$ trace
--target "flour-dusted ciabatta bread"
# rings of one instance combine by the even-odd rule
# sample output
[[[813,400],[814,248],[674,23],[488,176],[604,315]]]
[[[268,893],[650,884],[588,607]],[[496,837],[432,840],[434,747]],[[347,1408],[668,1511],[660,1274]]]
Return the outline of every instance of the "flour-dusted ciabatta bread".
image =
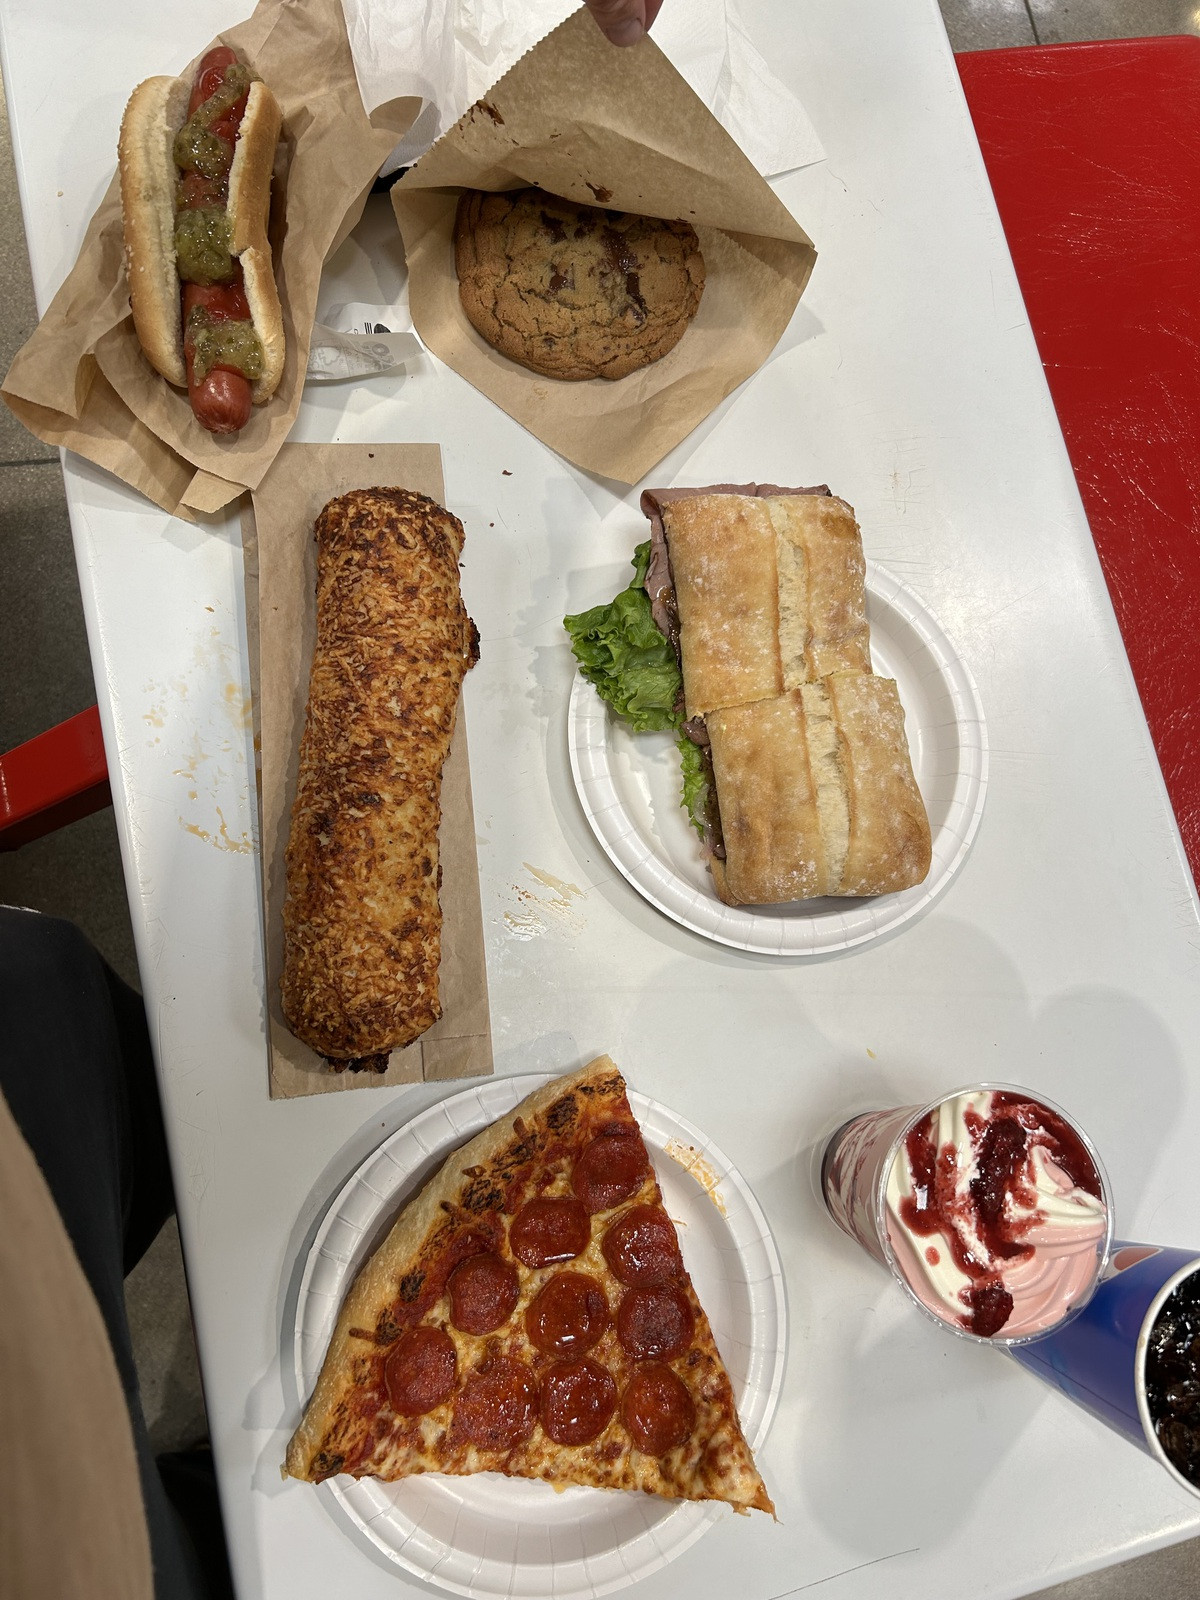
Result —
[[[730,1380],[688,1273],[619,1072],[608,1057],[541,1088],[451,1156],[427,1187],[408,1204],[357,1279],[341,1310],[316,1387],[287,1450],[285,1475],[317,1482],[338,1473],[393,1480],[428,1471],[459,1475],[489,1471],[565,1485],[644,1491],[673,1498],[725,1500],[739,1510],[774,1510],[738,1422]]]
[[[731,904],[769,904],[823,896],[873,896],[910,887],[925,878],[931,862],[931,837],[925,809],[913,773],[896,682],[864,673],[836,673],[780,696],[709,713],[706,719],[725,856],[711,863],[719,898]]]
[[[290,1030],[336,1067],[385,1069],[389,1052],[413,1041],[440,1016],[438,973],[441,950],[439,840],[441,775],[455,725],[462,678],[478,657],[477,633],[460,596],[458,563],[463,541],[462,523],[435,502],[399,487],[355,490],[330,502],[317,519],[316,639],[286,862],[282,1007]]]
[[[680,666],[686,715],[681,731],[698,747],[706,783],[705,846],[718,896],[730,904],[774,904],[825,896],[869,896],[906,889],[925,879],[931,863],[931,837],[925,808],[914,775],[896,683],[872,675],[861,535],[852,508],[824,487],[790,489],[768,484],[729,484],[700,489],[648,490],[641,501],[651,525],[651,549],[645,584],[654,621],[674,646]]]
[[[752,483],[648,490],[640,503],[650,522],[650,540],[635,553],[635,581],[611,603],[564,619],[582,670],[616,712],[642,729],[674,728],[684,767],[683,804],[699,834],[718,897],[730,904],[766,905],[830,896],[867,896],[907,889],[926,877],[932,858],[930,828],[913,770],[896,683],[872,674],[862,541],[852,508],[823,486],[798,488]]]
[[[695,490],[650,490],[642,495],[642,507],[650,519],[654,555],[646,583],[659,625],[669,632],[675,618],[688,716],[775,696],[836,671],[871,672],[864,586],[865,566],[860,533],[851,507],[824,488],[790,491],[766,484]]]

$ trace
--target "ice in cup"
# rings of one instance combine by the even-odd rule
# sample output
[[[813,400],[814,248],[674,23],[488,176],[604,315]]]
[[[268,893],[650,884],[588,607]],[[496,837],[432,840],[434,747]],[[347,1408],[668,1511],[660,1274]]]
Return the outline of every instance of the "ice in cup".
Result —
[[[1107,1270],[1088,1306],[1066,1325],[1047,1336],[1010,1349],[1010,1357],[1158,1460],[1180,1486],[1200,1497],[1200,1253],[1193,1249],[1120,1241],[1114,1244]]]
[[[1142,1379],[1144,1421],[1171,1469],[1195,1492],[1200,1493],[1200,1265],[1193,1263],[1190,1271],[1177,1275],[1156,1314],[1144,1344]]]
[[[864,1113],[840,1128],[826,1147],[821,1184],[829,1211],[843,1229],[888,1269],[927,1313],[962,1336],[1010,1346],[1060,1327],[1087,1303],[1105,1267],[1113,1232],[1107,1179],[1091,1142],[1059,1108],[1018,1088],[985,1085],[956,1091],[930,1104]]]

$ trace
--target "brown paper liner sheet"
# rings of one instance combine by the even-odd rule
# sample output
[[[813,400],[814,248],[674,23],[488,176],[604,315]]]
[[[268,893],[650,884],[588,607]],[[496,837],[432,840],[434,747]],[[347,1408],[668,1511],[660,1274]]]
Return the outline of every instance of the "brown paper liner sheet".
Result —
[[[292,427],[301,399],[322,266],[358,219],[378,168],[420,108],[417,99],[397,100],[367,118],[359,95],[340,0],[261,0],[250,19],[218,36],[258,72],[280,103],[284,119],[272,190],[270,233],[287,343],[285,371],[275,397],[255,409],[247,426],[235,437],[214,437],[196,422],[185,392],[172,387],[153,370],[140,349],[129,308],[118,179],[115,175],[88,228],[76,263],[33,334],[14,359],[0,392],[19,419],[45,443],[66,447],[106,468],[169,512],[185,517],[215,512],[261,482]],[[189,76],[206,50],[186,69]]]
[[[631,49],[609,45],[587,11],[581,9],[534,47],[392,188],[392,201],[408,257],[410,304],[415,327],[428,348],[542,441],[580,467],[633,485],[766,360],[791,318],[815,262],[813,244],[773,191],[648,35]],[[514,364],[487,344],[468,321],[459,300],[452,236],[457,199],[463,187],[497,192],[529,185],[589,205],[690,222],[696,228],[707,268],[700,310],[680,341],[664,358],[622,379],[570,382],[547,378]]]
[[[312,528],[326,502],[356,487],[401,486],[445,503],[440,450],[432,444],[313,445],[285,444],[253,495],[253,512],[244,518],[248,630],[260,769],[261,844],[271,1098],[491,1074],[493,1066],[484,942],[465,716],[462,702],[443,780],[439,851],[443,874],[440,896],[443,914],[442,955],[438,979],[444,1015],[420,1039],[391,1055],[386,1073],[335,1071],[287,1029],[280,1003],[286,851],[315,636],[316,547]]]

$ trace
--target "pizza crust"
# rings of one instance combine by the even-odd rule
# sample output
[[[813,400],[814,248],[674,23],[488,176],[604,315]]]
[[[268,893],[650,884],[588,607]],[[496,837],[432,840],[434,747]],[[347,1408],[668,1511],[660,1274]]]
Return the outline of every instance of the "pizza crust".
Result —
[[[360,1272],[341,1311],[314,1394],[287,1450],[284,1476],[310,1478],[313,1457],[318,1452],[342,1402],[346,1373],[363,1342],[351,1336],[352,1327],[375,1328],[381,1313],[395,1298],[395,1286],[407,1264],[418,1255],[423,1241],[444,1214],[444,1204],[456,1202],[463,1189],[463,1169],[468,1166],[493,1167],[521,1138],[515,1124],[535,1121],[574,1088],[587,1086],[595,1093],[603,1093],[605,1084],[614,1078],[621,1083],[619,1071],[608,1056],[601,1056],[574,1074],[560,1078],[539,1089],[449,1157],[438,1173],[401,1213],[389,1234]]]
[[[417,1284],[421,1263],[436,1260],[437,1240],[477,1215],[506,1230],[506,1216],[488,1208],[508,1177],[540,1166],[537,1184],[518,1193],[570,1194],[570,1165],[563,1150],[582,1148],[595,1129],[619,1121],[636,1130],[620,1073],[607,1056],[540,1089],[449,1158],[441,1170],[404,1212],[356,1281],[342,1309],[314,1395],[287,1451],[283,1475],[318,1480],[341,1470],[392,1479],[430,1470],[460,1475],[489,1470],[562,1484],[643,1490],[670,1497],[725,1500],[739,1509],[773,1509],[739,1426],[729,1379],[689,1278],[677,1286],[689,1300],[696,1326],[690,1348],[671,1362],[696,1406],[697,1423],[687,1441],[658,1458],[640,1454],[624,1431],[619,1408],[596,1439],[581,1447],[557,1446],[540,1428],[506,1452],[484,1450],[455,1434],[452,1401],[419,1418],[397,1419],[386,1405],[379,1347],[399,1336],[393,1313],[399,1285]],[[420,1311],[416,1322],[447,1328],[457,1348],[460,1381],[496,1354],[547,1363],[527,1342],[523,1310],[544,1283],[560,1270],[588,1272],[603,1286],[614,1314],[622,1288],[608,1269],[601,1250],[602,1236],[627,1207],[663,1203],[651,1169],[638,1192],[592,1220],[590,1243],[580,1257],[539,1271],[519,1267],[523,1286],[517,1309],[498,1333],[475,1339],[449,1324],[443,1292]],[[637,1365],[620,1345],[614,1322],[590,1353],[622,1389]],[[356,1416],[355,1401],[366,1398],[366,1410]]]

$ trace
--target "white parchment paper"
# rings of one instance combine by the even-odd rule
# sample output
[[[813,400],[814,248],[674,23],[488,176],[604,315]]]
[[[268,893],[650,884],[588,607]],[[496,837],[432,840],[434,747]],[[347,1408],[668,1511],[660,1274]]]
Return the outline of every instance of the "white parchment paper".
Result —
[[[426,102],[421,115],[384,166],[385,173],[412,163],[539,40],[578,8],[577,0],[353,0],[342,0],[357,78],[367,112],[396,97],[418,95]],[[794,95],[775,77],[747,35],[734,0],[667,0],[652,29],[652,38],[765,177],[823,160],[824,152],[806,112]]]

